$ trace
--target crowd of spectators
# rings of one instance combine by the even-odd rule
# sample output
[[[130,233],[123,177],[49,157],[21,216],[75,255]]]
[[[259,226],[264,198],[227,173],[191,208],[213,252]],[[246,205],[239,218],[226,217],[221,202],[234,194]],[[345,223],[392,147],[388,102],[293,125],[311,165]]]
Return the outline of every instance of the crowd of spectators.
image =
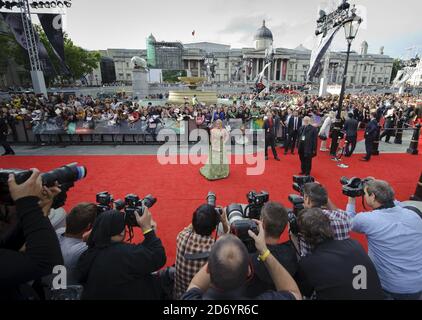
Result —
[[[144,207],[142,216],[135,212],[136,223],[144,239],[136,243],[127,243],[127,223],[123,214],[116,210],[100,212],[94,203],[79,203],[65,217],[65,225],[54,225],[50,210],[55,196],[61,191],[57,185],[49,188],[42,185],[41,173],[34,168],[26,183],[17,184],[13,175],[9,175],[8,186],[14,204],[0,205],[2,225],[0,232],[0,297],[4,299],[70,298],[77,299],[130,299],[151,300],[254,299],[277,300],[322,299],[422,299],[422,214],[397,201],[393,189],[387,182],[368,178],[363,187],[365,201],[370,211],[355,214],[355,198],[349,198],[346,210],[339,209],[332,203],[324,186],[316,182],[303,185],[304,209],[295,213],[295,220],[284,206],[276,202],[266,202],[261,209],[259,220],[254,220],[258,230],[249,229],[241,236],[232,230],[233,218],[227,208],[217,208],[205,203],[193,212],[192,223],[179,233],[176,240],[176,261],[167,261],[166,250],[159,237],[160,229],[148,208]],[[66,288],[57,288],[54,269],[58,266],[65,266]],[[350,231],[364,234],[368,239],[368,253],[357,240],[351,238]],[[245,244],[246,235],[256,247],[252,251]],[[288,229],[290,241],[280,242],[281,236]],[[163,268],[166,262],[173,267]]]
[[[23,119],[34,121],[44,120],[51,117],[59,117],[65,122],[77,121],[106,120],[116,123],[122,120],[133,122],[140,120],[170,119],[180,120],[195,119],[198,125],[208,125],[216,120],[242,119],[244,123],[254,119],[263,118],[270,111],[284,123],[289,116],[289,110],[296,110],[300,117],[309,116],[317,121],[319,125],[323,125],[321,121],[337,108],[338,96],[321,97],[309,95],[281,95],[264,97],[265,101],[263,105],[254,100],[253,94],[246,94],[223,96],[232,100],[230,105],[205,105],[196,100],[193,105],[190,100],[181,105],[167,103],[154,107],[151,102],[145,107],[135,101],[113,98],[96,99],[90,96],[76,96],[52,95],[47,98],[24,94],[12,96],[11,101],[0,103],[3,116],[9,117],[11,125],[14,121]],[[353,95],[345,97],[344,110],[341,116],[344,122],[348,113],[352,113],[354,118],[359,121],[359,125],[363,126],[369,122],[371,110],[382,109],[379,118],[381,118],[385,109],[394,109],[394,117],[398,119],[404,116],[409,120],[414,120],[421,115],[420,98],[415,96],[408,96],[398,97],[390,95]]]

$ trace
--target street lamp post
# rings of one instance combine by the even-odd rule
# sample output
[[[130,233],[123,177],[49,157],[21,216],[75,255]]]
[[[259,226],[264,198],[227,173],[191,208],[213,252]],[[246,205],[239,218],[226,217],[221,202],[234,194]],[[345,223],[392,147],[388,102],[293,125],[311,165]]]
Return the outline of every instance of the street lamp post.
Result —
[[[345,32],[345,36],[348,44],[347,51],[346,59],[343,76],[341,90],[338,105],[336,119],[333,129],[332,136],[332,141],[330,150],[330,154],[335,157],[336,155],[339,144],[340,135],[341,129],[341,115],[345,93],[349,60],[352,42],[355,38],[357,34],[360,25],[363,20],[352,11],[352,15],[343,25]]]

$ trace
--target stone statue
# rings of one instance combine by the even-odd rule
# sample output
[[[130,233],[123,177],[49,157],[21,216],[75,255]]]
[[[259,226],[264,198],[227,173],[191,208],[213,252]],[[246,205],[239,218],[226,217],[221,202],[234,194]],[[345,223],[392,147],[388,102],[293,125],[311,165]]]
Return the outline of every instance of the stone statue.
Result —
[[[148,68],[146,60],[138,56],[134,56],[133,58],[132,56],[131,62],[133,66],[134,69],[146,71],[148,70]]]

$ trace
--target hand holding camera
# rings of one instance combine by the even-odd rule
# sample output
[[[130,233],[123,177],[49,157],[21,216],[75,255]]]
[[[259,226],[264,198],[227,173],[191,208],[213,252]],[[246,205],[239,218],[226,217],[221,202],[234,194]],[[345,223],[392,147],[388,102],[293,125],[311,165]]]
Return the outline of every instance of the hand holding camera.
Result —
[[[31,196],[41,197],[43,187],[42,184],[42,180],[40,172],[38,169],[32,169],[32,173],[28,180],[21,184],[18,184],[15,179],[15,175],[10,173],[8,180],[8,184],[11,198],[15,201],[19,199]]]
[[[142,231],[143,232],[150,230],[153,226],[152,216],[147,206],[143,209],[143,213],[141,216],[137,210],[135,211],[134,212],[136,219],[137,224],[138,224]]]
[[[43,212],[46,217],[48,216],[52,207],[54,200],[55,197],[62,192],[62,191],[58,185],[58,183],[56,183],[56,185],[52,187],[48,188],[49,187],[43,186],[43,187],[40,199],[39,204],[42,209]]]
[[[262,222],[254,219],[253,221],[255,222],[258,227],[258,234],[257,234],[251,230],[248,230],[248,233],[251,238],[255,241],[255,245],[258,252],[261,254],[267,251],[267,247],[265,239],[265,233]]]

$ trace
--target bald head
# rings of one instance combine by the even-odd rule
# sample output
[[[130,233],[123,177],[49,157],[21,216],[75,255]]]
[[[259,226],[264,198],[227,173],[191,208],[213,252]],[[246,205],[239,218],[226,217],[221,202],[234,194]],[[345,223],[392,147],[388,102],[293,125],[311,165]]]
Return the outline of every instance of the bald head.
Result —
[[[233,235],[225,235],[218,240],[214,245],[211,251],[208,261],[208,265],[211,281],[214,286],[220,290],[229,291],[239,288],[244,284],[247,278],[249,269],[249,256],[246,247],[238,238]]]

